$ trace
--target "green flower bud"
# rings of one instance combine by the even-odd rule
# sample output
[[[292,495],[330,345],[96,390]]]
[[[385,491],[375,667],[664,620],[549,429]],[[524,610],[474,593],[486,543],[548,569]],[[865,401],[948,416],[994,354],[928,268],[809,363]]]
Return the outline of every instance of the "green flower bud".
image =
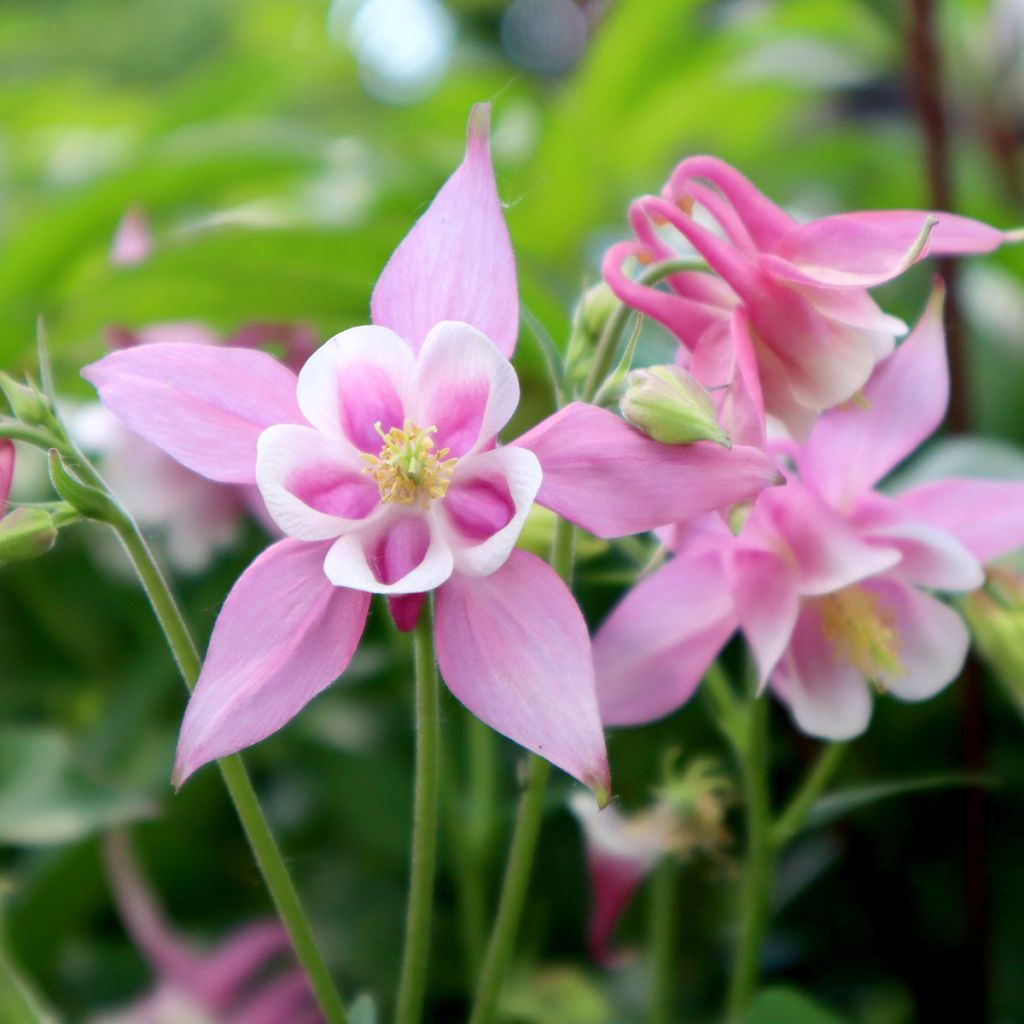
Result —
[[[25,425],[53,427],[54,417],[48,401],[33,385],[20,383],[5,373],[0,373],[0,386],[9,404],[14,417]]]
[[[572,377],[582,379],[585,375],[593,353],[608,320],[620,302],[606,283],[602,282],[586,290],[582,295],[573,312],[572,325],[566,352],[566,364]]]
[[[0,563],[31,559],[44,554],[52,548],[57,538],[57,529],[49,512],[43,509],[33,508],[15,510],[0,520]]]
[[[989,569],[986,586],[961,598],[959,604],[971,629],[977,647],[1010,698],[1024,715],[1024,578],[1010,570]]]
[[[728,448],[732,443],[718,424],[715,406],[708,394],[686,370],[674,365],[663,365],[631,371],[626,378],[626,389],[620,401],[620,408],[626,420],[656,441],[668,444],[686,444],[707,440]]]
[[[107,493],[100,489],[84,482],[71,472],[55,449],[51,449],[49,455],[49,473],[52,484],[57,493],[76,511],[85,517],[105,522],[114,522],[120,511]]]

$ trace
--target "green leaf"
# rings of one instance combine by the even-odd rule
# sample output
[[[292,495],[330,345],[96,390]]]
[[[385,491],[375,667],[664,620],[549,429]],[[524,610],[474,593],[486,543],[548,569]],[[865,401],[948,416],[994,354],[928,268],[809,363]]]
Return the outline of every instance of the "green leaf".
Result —
[[[808,817],[807,828],[820,827],[844,816],[849,813],[883,800],[906,795],[953,788],[976,787],[989,788],[996,785],[997,780],[991,776],[974,773],[945,773],[870,784],[838,790],[826,795],[816,802]]]
[[[4,954],[0,950],[0,1019],[7,1024],[55,1024],[56,1018],[41,1010],[28,985],[19,975]]]
[[[834,1014],[795,989],[779,987],[765,990],[758,994],[747,1013],[742,1019],[743,1024],[844,1024],[845,1019]]]
[[[76,763],[67,739],[56,730],[32,727],[5,727],[0,730],[0,843],[19,845],[45,845],[75,841],[103,828],[152,816],[155,809],[148,799],[138,794],[124,792],[95,779]]]

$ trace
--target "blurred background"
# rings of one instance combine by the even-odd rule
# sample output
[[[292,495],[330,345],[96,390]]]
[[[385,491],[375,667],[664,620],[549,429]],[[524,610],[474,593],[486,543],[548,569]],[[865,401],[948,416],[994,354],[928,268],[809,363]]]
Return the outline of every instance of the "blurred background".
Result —
[[[798,218],[867,207],[946,206],[1006,228],[1024,223],[1024,4],[1018,0],[777,0],[4,0],[0,7],[0,368],[32,371],[40,314],[69,418],[92,422],[80,367],[114,346],[168,323],[290,352],[368,319],[369,291],[387,256],[461,157],[469,105],[493,101],[493,157],[518,260],[522,301],[561,345],[580,290],[596,282],[602,249],[626,235],[629,198],[658,190],[679,158],[708,151],[734,164]],[[270,910],[215,771],[204,770],[175,797],[168,781],[184,693],[146,604],[104,537],[76,526],[45,559],[0,569],[0,948],[60,1018],[78,1022],[139,997],[154,979],[118,922],[99,852],[103,829],[132,821],[141,862],[175,923],[201,946]],[[841,1020],[878,1024],[944,1020],[1024,1022],[1024,724],[1018,707],[1024,679],[975,667],[973,677],[922,707],[880,700],[870,732],[854,744],[840,781],[855,792],[888,780],[930,780],[929,789],[870,804],[801,840],[783,864],[767,976],[806,987]],[[368,991],[387,1008],[397,969],[406,873],[412,750],[408,646],[379,607],[347,677],[247,757],[346,996]],[[503,1019],[532,1024],[607,1024],[645,1020],[644,942],[650,893],[643,889],[621,924],[621,944],[639,953],[616,972],[601,972],[584,953],[588,894],[579,829],[565,805],[571,784],[558,779]],[[430,997],[431,1021],[464,1020],[466,983],[494,895],[514,806],[518,749],[485,732],[446,697],[444,727],[449,786]],[[956,270],[956,434],[970,430],[984,439],[933,451],[930,458],[977,473],[1024,476],[1014,445],[1024,443],[1024,248],[1009,249]],[[678,896],[679,991],[688,1022],[714,1019],[726,967],[737,844],[723,856],[687,865]],[[259,523],[226,510],[204,547],[178,552],[157,508],[150,521],[196,635],[204,641],[230,584],[267,539]],[[653,728],[611,736],[612,766],[622,807],[640,806],[658,781],[665,749],[728,758],[697,702]],[[587,544],[578,589],[595,626],[619,595],[632,565],[628,551]],[[552,400],[538,351],[524,333],[516,358],[525,397],[511,431],[549,412]],[[815,750],[774,710],[776,784],[789,786]],[[879,294],[884,307],[915,320],[933,270],[921,268]],[[44,475],[20,456],[15,498],[45,497]],[[991,788],[940,785],[942,777],[966,772],[991,778]],[[496,794],[489,814],[477,812],[466,780]],[[114,443],[96,426],[87,437],[115,463]],[[122,486],[145,491],[143,470],[130,470]]]

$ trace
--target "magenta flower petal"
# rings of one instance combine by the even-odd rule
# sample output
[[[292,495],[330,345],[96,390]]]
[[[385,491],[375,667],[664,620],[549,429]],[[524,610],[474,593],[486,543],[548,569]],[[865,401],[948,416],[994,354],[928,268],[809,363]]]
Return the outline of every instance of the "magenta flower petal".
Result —
[[[899,495],[896,500],[901,508],[913,517],[953,534],[980,562],[986,562],[1024,546],[1024,482],[963,478],[950,478],[918,486]]]
[[[300,1024],[304,1021],[319,1021],[323,1018],[316,1013],[309,982],[301,970],[296,969],[273,979],[260,987],[258,991],[242,997],[240,1004],[233,1006],[223,1024]]]
[[[115,352],[83,369],[83,376],[96,387],[104,404],[129,428],[167,452],[189,469],[219,482],[252,483],[255,479],[257,439],[264,428],[276,423],[303,423],[295,398],[296,379],[293,373],[264,352],[190,344],[155,343]]]
[[[468,323],[490,338],[505,357],[512,355],[518,334],[518,295],[513,253],[497,193],[489,149],[489,104],[476,104],[470,114],[465,158],[388,261],[374,289],[371,304],[373,322],[392,329],[418,352],[429,332],[439,322],[453,320]]]
[[[278,921],[256,921],[241,928],[202,959],[202,977],[194,989],[202,992],[204,1004],[215,1010],[226,1009],[255,980],[274,958],[282,954],[292,954],[292,948],[287,932]]]
[[[798,575],[785,559],[773,552],[741,549],[732,559],[730,577],[739,623],[749,644],[758,668],[760,685],[764,685],[787,647],[795,627],[799,611]]]
[[[798,727],[804,732],[824,739],[841,740],[853,738],[865,731],[871,715],[872,701],[868,685],[862,673],[838,655],[823,626],[818,602],[805,602],[797,622],[789,648],[773,672],[770,684],[775,694],[787,704]]]
[[[499,570],[484,578],[455,574],[436,594],[437,657],[442,677],[453,694],[477,717],[507,737],[548,760],[588,786],[603,804],[610,794],[609,770],[595,693],[594,669],[587,627],[572,595],[551,568],[533,555],[517,549]]]
[[[699,556],[676,558],[632,588],[596,633],[593,642],[601,716],[606,725],[639,725],[666,715],[688,701],[706,671],[736,627],[736,616],[721,559],[712,551]]]
[[[13,480],[15,461],[15,451],[13,443],[8,439],[0,437],[0,518],[5,514]]]
[[[907,701],[924,701],[942,690],[958,676],[965,662],[970,642],[969,632],[958,614],[949,607],[927,593],[886,578],[865,582],[864,589],[874,596],[885,613],[891,619],[898,644],[899,671],[883,673],[881,682],[894,696]]]
[[[843,508],[858,495],[867,491],[927,438],[939,426],[948,405],[949,381],[942,318],[943,288],[937,283],[923,316],[906,341],[893,354],[879,364],[863,391],[863,398],[823,414],[800,455],[800,473],[813,478],[824,496]]]
[[[383,431],[402,426],[411,409],[416,379],[416,360],[409,348],[396,334],[382,327],[360,326],[341,332],[330,339],[313,354],[298,374],[297,403],[311,424],[328,437],[343,439],[360,451],[376,455],[380,450],[382,442],[375,425],[379,423]]]
[[[666,524],[693,519],[705,513],[748,500],[778,479],[777,471],[762,451],[741,445],[729,450],[706,441],[681,447],[657,443],[609,412],[594,406],[573,402],[512,443],[535,452],[540,462],[544,476],[536,501],[598,536],[608,538],[645,531]]]
[[[425,340],[418,360],[419,386],[414,420],[422,425],[436,426],[435,442],[438,448],[449,448],[451,457],[461,458],[471,451],[489,444],[514,413],[520,398],[518,378],[510,363],[486,336],[466,323],[447,322],[436,324]]]
[[[346,668],[362,633],[369,604],[369,594],[333,586],[322,571],[327,546],[286,539],[271,546],[245,571],[230,592],[214,627],[202,673],[187,707],[179,740],[174,779],[180,785],[201,765],[254,744],[282,727]]]

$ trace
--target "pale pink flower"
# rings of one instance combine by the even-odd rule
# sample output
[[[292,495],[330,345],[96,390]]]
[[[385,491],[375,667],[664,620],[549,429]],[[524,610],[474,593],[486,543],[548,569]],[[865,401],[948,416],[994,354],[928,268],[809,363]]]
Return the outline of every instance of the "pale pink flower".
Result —
[[[13,442],[5,438],[0,438],[0,518],[5,514],[13,481],[15,458],[15,451]]]
[[[799,224],[728,164],[707,155],[684,159],[675,169],[661,197],[645,196],[633,202],[629,216],[638,240],[611,247],[602,267],[609,284],[623,301],[667,326],[696,358],[706,358],[706,349],[727,347],[737,328],[732,314],[738,309],[751,338],[766,411],[778,417],[797,436],[805,436],[817,413],[849,399],[864,385],[876,363],[892,351],[896,338],[907,330],[901,321],[882,312],[866,290],[896,277],[923,256],[989,252],[1016,236],[955,214],[902,210],[854,212]],[[623,263],[631,257],[643,262],[675,258],[679,254],[659,229],[670,225],[705,260],[713,274],[686,270],[668,278],[670,292],[641,286],[624,274]],[[716,231],[706,228],[693,215],[695,204],[713,221]]]
[[[158,981],[153,991],[130,1007],[93,1018],[92,1024],[248,1024],[317,1024],[322,1018],[307,979],[295,961],[286,930],[275,920],[257,921],[239,929],[213,949],[201,949],[184,940],[168,922],[136,864],[130,848],[120,836],[110,836],[105,845],[107,873],[125,930],[153,969]]]
[[[546,563],[514,546],[528,508],[535,499],[603,537],[634,532],[747,499],[774,479],[770,462],[758,449],[659,445],[608,412],[575,402],[506,448],[495,442],[518,402],[518,381],[508,361],[519,329],[514,259],[496,191],[488,146],[488,107],[473,108],[465,159],[390,259],[373,291],[373,326],[352,328],[327,342],[296,375],[259,351],[157,343],[110,355],[84,372],[121,420],[188,467],[214,480],[258,484],[271,515],[288,537],[263,553],[237,582],[218,617],[202,674],[184,717],[175,775],[181,781],[203,763],[254,743],[280,728],[345,669],[362,633],[371,593],[386,594],[399,628],[414,626],[426,591],[436,591],[436,656],[446,685],[477,717],[607,796],[610,785],[586,623],[567,588]]]
[[[891,497],[873,487],[938,427],[948,406],[948,372],[941,321],[941,291],[937,291],[911,337],[878,366],[860,397],[823,415],[804,444],[785,443],[778,452],[788,483],[760,494],[738,538],[713,517],[679,532],[675,558],[631,591],[594,638],[602,716],[606,724],[635,724],[664,715],[686,701],[729,636],[739,626],[754,653],[761,681],[787,704],[800,729],[832,740],[855,736],[866,728],[871,712],[871,683],[905,701],[922,701],[942,689],[958,675],[968,649],[969,636],[959,616],[930,592],[967,592],[983,582],[981,563],[1024,544],[1024,483],[969,479],[935,481]]]

